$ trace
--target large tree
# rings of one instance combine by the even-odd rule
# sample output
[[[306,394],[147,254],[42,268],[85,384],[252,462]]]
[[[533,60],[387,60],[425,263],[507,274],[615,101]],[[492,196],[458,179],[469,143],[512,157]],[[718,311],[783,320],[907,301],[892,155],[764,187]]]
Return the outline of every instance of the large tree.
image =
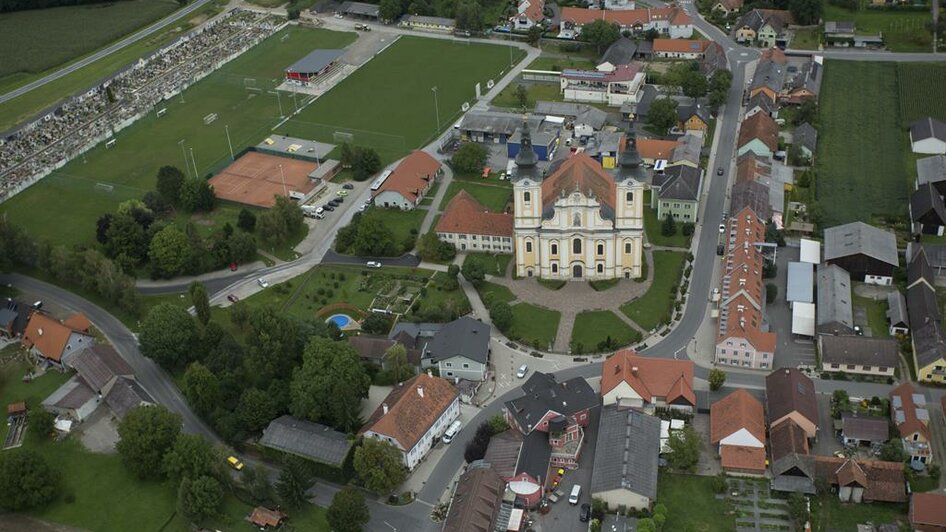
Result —
[[[678,120],[677,111],[678,102],[670,98],[660,98],[653,102],[648,111],[647,117],[648,123],[656,129],[661,134],[663,134],[672,127],[676,125]]]
[[[305,497],[305,492],[311,483],[311,479],[299,468],[286,465],[281,471],[279,479],[276,485],[276,490],[282,503],[286,506],[294,508],[300,507],[306,502]]]
[[[164,456],[173,446],[182,428],[181,415],[169,412],[164,406],[139,406],[130,411],[118,425],[119,442],[115,445],[119,455],[125,465],[132,474],[141,479],[156,479],[161,477],[164,471],[162,467]]]
[[[193,178],[184,181],[180,191],[180,206],[185,210],[189,212],[202,211],[212,211],[215,205],[216,199],[212,186],[207,180],[199,178]]]
[[[382,166],[381,160],[379,154],[374,149],[357,145],[353,150],[352,169],[354,180],[362,181],[381,170]]]
[[[267,243],[278,245],[285,243],[292,236],[301,230],[304,225],[304,216],[300,208],[293,202],[284,196],[277,196],[274,205],[257,219],[256,225],[260,237]]]
[[[506,331],[511,326],[513,319],[513,314],[510,306],[506,302],[498,301],[493,304],[489,309],[490,319],[493,325],[494,325],[501,331]]]
[[[409,362],[406,349],[404,345],[399,343],[395,343],[385,352],[385,363],[388,369],[394,377],[395,381],[402,382],[411,376],[414,372],[414,366]]]
[[[190,241],[185,233],[173,225],[168,225],[155,234],[151,241],[149,248],[149,255],[153,273],[156,277],[171,278],[183,273],[192,253]]]
[[[58,472],[50,467],[42,456],[27,447],[5,451],[0,456],[0,508],[13,511],[21,511],[40,507],[52,501],[60,493],[61,478]]]
[[[621,31],[619,25],[602,19],[597,19],[592,22],[582,26],[580,37],[583,40],[596,46],[599,54],[601,53],[603,49],[609,46],[621,37]]]
[[[205,366],[199,362],[194,362],[188,366],[184,374],[183,381],[181,388],[188,401],[200,415],[205,416],[212,412],[220,405],[220,390],[218,377]]]
[[[820,0],[789,0],[788,5],[789,9],[794,17],[797,24],[802,25],[813,25],[819,23],[823,13],[824,5]]]
[[[247,346],[243,360],[247,376],[256,387],[267,388],[274,379],[287,379],[298,364],[305,340],[296,320],[275,310],[270,306],[252,308],[249,312],[247,326],[245,326]]]
[[[218,480],[209,476],[199,476],[194,479],[186,478],[180,483],[178,494],[178,508],[181,513],[198,522],[217,513],[224,496],[223,488]]]
[[[196,323],[187,311],[176,305],[169,303],[161,303],[151,309],[141,325],[139,336],[139,343],[142,354],[153,359],[164,367],[171,369],[180,367],[191,357],[198,338]]]
[[[108,226],[105,231],[104,248],[107,256],[113,258],[124,255],[130,258],[137,264],[147,255],[148,245],[145,229],[131,216],[127,214],[119,214],[111,217],[108,221]],[[99,225],[105,221],[100,219]]]
[[[481,173],[488,159],[488,152],[485,147],[477,143],[470,142],[461,145],[452,158],[452,166],[458,173],[470,175]]]
[[[692,69],[685,73],[681,80],[681,89],[685,95],[695,100],[706,95],[708,91],[708,82],[705,76],[698,70]]]
[[[178,204],[182,187],[185,180],[185,177],[181,170],[173,166],[163,166],[158,170],[156,188],[159,194],[169,203],[173,205]]]
[[[387,21],[389,22],[397,20],[404,12],[401,0],[381,0],[379,4],[379,18],[383,21]]]
[[[726,378],[726,373],[721,369],[717,368],[713,368],[709,373],[708,380],[711,390],[715,391],[720,389],[725,382]]]
[[[400,249],[394,239],[393,232],[380,217],[369,214],[361,218],[357,224],[354,239],[351,245],[351,250],[354,254],[362,256],[388,256],[397,255]]]
[[[209,442],[199,435],[183,434],[177,435],[172,448],[165,455],[162,463],[165,475],[174,481],[179,481],[185,478],[196,478],[200,476],[211,476],[220,462],[220,457]]]
[[[335,494],[327,511],[326,518],[333,531],[340,532],[361,532],[364,526],[370,519],[368,508],[363,495],[354,488],[346,487]]]
[[[189,287],[188,291],[197,316],[201,323],[206,326],[210,319],[210,306],[208,294],[203,284],[197,281],[193,281]]]
[[[276,417],[277,413],[277,405],[271,394],[257,388],[251,388],[244,391],[240,398],[236,411],[243,429],[248,432],[254,432],[260,430]]]
[[[457,4],[455,20],[457,29],[466,30],[476,32],[481,31],[483,27],[483,15],[481,5],[475,0],[464,0]]]
[[[361,399],[367,398],[370,382],[356,350],[345,342],[336,342],[326,338],[313,338],[304,349],[302,366],[294,371],[290,389],[291,395],[291,412],[296,416],[326,423],[342,431],[353,431],[358,425]]]
[[[700,436],[690,424],[683,428],[685,429],[673,431],[670,435],[668,445],[671,451],[667,457],[672,467],[679,470],[693,471],[699,459],[700,453],[702,449],[702,440]]]
[[[390,443],[366,437],[361,446],[356,449],[353,463],[355,471],[361,479],[367,489],[380,493],[388,493],[403,482],[407,478],[400,451]]]

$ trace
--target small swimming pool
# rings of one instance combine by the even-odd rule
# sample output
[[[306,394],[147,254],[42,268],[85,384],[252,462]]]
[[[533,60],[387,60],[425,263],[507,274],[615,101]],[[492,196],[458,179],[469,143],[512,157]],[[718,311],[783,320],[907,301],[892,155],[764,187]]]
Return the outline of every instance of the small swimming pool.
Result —
[[[331,322],[335,324],[339,329],[343,329],[351,324],[353,320],[350,316],[343,314],[334,314],[327,319],[325,323]]]

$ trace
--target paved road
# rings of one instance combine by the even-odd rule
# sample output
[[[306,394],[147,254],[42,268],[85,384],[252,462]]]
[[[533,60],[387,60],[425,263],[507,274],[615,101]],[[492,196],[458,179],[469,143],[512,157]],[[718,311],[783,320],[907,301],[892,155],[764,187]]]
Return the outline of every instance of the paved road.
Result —
[[[209,0],[197,0],[191,4],[175,12],[155,23],[76,62],[68,65],[43,77],[0,96],[0,104],[27,93],[37,88],[80,69],[152,34],[169,23],[176,21],[203,7]]]
[[[417,256],[407,253],[399,257],[364,257],[345,255],[341,255],[330,249],[324,255],[321,260],[321,264],[337,264],[364,265],[369,261],[374,261],[379,262],[384,266],[411,267],[409,268],[417,267],[421,261]]]

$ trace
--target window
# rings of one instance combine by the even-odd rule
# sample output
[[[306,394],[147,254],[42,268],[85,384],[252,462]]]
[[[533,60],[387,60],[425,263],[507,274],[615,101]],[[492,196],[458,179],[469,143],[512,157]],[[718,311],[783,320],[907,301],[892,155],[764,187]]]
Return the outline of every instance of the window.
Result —
[[[598,265],[597,263],[597,273],[601,274],[602,272],[603,274],[603,268],[604,270],[603,264],[599,263]]]
[[[554,273],[558,273],[558,264],[556,263],[552,263],[551,266],[551,271],[554,275]]]
[[[527,241],[525,244],[525,248],[527,253],[531,253],[532,251],[532,243],[531,241]]]
[[[604,244],[599,243],[598,245],[597,243],[597,255],[599,255],[599,256],[604,254]]]
[[[726,354],[726,349],[721,349],[721,354]]]
[[[629,254],[633,251],[630,250],[632,249],[631,244],[632,243],[628,242],[624,244],[624,252],[625,254]]]
[[[552,243],[550,247],[551,256],[552,255],[558,255],[558,246],[556,243]]]
[[[531,201],[531,192],[527,191],[523,193],[523,199],[525,203],[530,203]]]
[[[573,252],[574,254],[578,254],[582,253],[582,242],[580,238],[575,238],[573,241]]]
[[[857,367],[854,365],[847,365],[847,370],[853,370]]]
[[[866,371],[870,371],[871,367],[866,365],[864,366],[862,366],[862,370]]]
[[[463,363],[463,368],[465,369],[469,369],[469,364],[467,363]]]
[[[477,235],[471,235],[471,239],[473,240],[477,240]]]
[[[630,203],[633,202],[634,197],[634,193],[632,192],[626,192],[626,202]]]

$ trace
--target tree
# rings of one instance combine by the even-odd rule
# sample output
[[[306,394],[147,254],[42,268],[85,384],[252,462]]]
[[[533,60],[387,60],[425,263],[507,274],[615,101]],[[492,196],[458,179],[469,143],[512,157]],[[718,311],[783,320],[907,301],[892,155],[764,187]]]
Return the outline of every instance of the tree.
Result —
[[[900,438],[893,438],[881,445],[879,458],[884,461],[895,462],[904,462],[908,460],[909,456],[904,449],[902,441]]]
[[[456,8],[455,23],[457,29],[466,30],[477,32],[482,30],[483,26],[483,17],[482,10],[479,3],[475,0],[465,0],[462,2],[458,2]]]
[[[156,214],[164,214],[169,212],[173,205],[165,199],[161,194],[156,191],[148,191],[143,195],[142,200],[145,206],[151,211]]]
[[[391,319],[382,313],[372,312],[363,321],[361,327],[363,331],[369,334],[385,334],[391,329]]]
[[[263,468],[245,467],[242,473],[242,477],[241,482],[243,486],[257,503],[264,504],[270,502],[273,497],[273,488],[268,478],[268,474],[267,470]]]
[[[813,98],[808,98],[802,102],[793,118],[793,124],[797,126],[804,123],[808,123],[813,126],[817,126],[819,113],[817,101]]]
[[[718,368],[714,368],[709,372],[708,379],[709,383],[712,391],[716,391],[720,389],[725,382],[726,378],[726,373],[722,370]]]
[[[438,237],[435,231],[430,231],[419,238],[417,245],[417,254],[421,259],[426,261],[445,262],[453,260],[456,255],[456,248],[452,243],[441,241]]]
[[[389,22],[397,20],[404,12],[401,0],[381,0],[379,4],[379,18],[383,21],[387,21]]]
[[[490,319],[493,325],[494,325],[501,331],[506,331],[511,326],[513,318],[511,307],[505,302],[500,301],[493,304],[489,309]]]
[[[295,20],[299,19],[301,13],[299,9],[291,7],[287,9],[287,16],[288,20]]]
[[[288,507],[297,508],[306,503],[305,492],[310,482],[299,468],[285,466],[281,471],[279,479],[276,485],[276,490],[282,503]]]
[[[369,521],[370,517],[367,505],[364,496],[358,491],[350,487],[346,487],[335,494],[327,511],[326,518],[332,530],[339,532],[360,532],[365,524]]]
[[[366,373],[356,350],[346,343],[333,341],[327,338],[316,337],[310,340],[304,351],[302,366],[294,370],[290,387],[290,409],[293,415],[325,423],[339,430],[347,432],[356,429],[359,425],[360,401],[367,398],[371,380]]]
[[[199,362],[194,362],[188,366],[184,374],[181,388],[188,401],[200,415],[206,416],[219,406],[220,392],[218,377],[205,366]]]
[[[509,429],[509,425],[505,418],[502,414],[496,414],[487,419],[492,429],[492,433],[495,435],[503,432]]]
[[[794,524],[796,530],[803,530],[806,522],[808,522],[809,516],[807,500],[804,494],[798,491],[789,493],[788,502],[788,512]]]
[[[352,164],[353,176],[356,181],[363,181],[372,175],[378,172],[382,167],[381,159],[377,152],[372,148],[357,146],[354,150]]]
[[[178,509],[186,516],[196,521],[200,521],[205,518],[216,514],[223,499],[224,493],[221,484],[215,478],[207,476],[200,476],[192,480],[186,477],[180,484],[178,492]]]
[[[485,276],[486,274],[484,265],[480,261],[470,260],[465,260],[461,269],[464,278],[472,284],[477,285],[485,280]]]
[[[114,215],[110,213],[105,213],[99,217],[96,223],[96,239],[99,243],[105,245],[108,241],[108,231],[111,225]]]
[[[139,336],[139,343],[142,354],[154,360],[166,368],[173,369],[181,366],[190,358],[198,337],[196,325],[192,317],[181,307],[168,303],[161,303],[151,309],[141,325]]]
[[[188,289],[190,297],[198,318],[201,323],[205,325],[209,322],[211,313],[209,300],[207,292],[203,284],[197,281],[193,281]]]
[[[637,532],[657,532],[656,526],[655,522],[653,518],[645,518],[637,520]]]
[[[181,191],[185,180],[185,177],[181,170],[173,166],[162,166],[159,170],[157,176],[156,190],[166,201],[172,205],[176,205],[180,200]]]
[[[171,278],[183,273],[185,267],[191,254],[191,245],[187,236],[174,225],[168,225],[155,234],[151,241],[148,253],[152,268],[152,272],[156,277],[165,278]]]
[[[28,412],[28,430],[37,438],[43,440],[48,440],[55,429],[55,414],[48,411],[43,408],[37,408]]]
[[[708,91],[708,83],[706,77],[698,70],[689,69],[684,75],[681,80],[681,89],[685,95],[695,100],[706,95]]]
[[[679,470],[692,471],[697,464],[702,446],[702,441],[700,436],[691,425],[687,425],[681,430],[677,430],[672,432],[669,439],[668,444],[671,451],[668,457],[671,466]]]
[[[134,260],[135,264],[139,263],[147,254],[148,246],[145,230],[133,217],[127,214],[119,214],[110,218],[105,234],[105,240],[104,245],[105,253],[109,258],[114,258],[124,254]]]
[[[732,72],[725,69],[720,69],[715,71],[710,79],[709,86],[709,90],[713,92],[720,92],[727,93],[731,87],[732,79]]]
[[[515,90],[514,94],[517,102],[522,110],[526,110],[528,107],[528,101],[529,95],[528,90],[525,85],[519,84]]]
[[[763,266],[763,278],[768,279],[776,277],[778,269],[776,264],[773,262],[766,261]]]
[[[362,481],[367,489],[380,493],[388,493],[403,482],[407,476],[402,460],[400,451],[390,443],[370,438],[366,438],[360,447],[356,448],[353,463],[354,470]]]
[[[677,231],[675,219],[673,217],[670,213],[667,213],[662,223],[661,230],[661,235],[669,237],[675,235]]]
[[[213,210],[216,200],[213,189],[207,180],[199,178],[194,178],[190,179],[186,179],[180,189],[180,205],[186,212],[205,211],[209,211]]]
[[[818,24],[823,13],[823,3],[819,0],[789,0],[788,4],[788,8],[791,12],[797,24],[802,25],[811,25]]]
[[[396,343],[387,349],[385,356],[385,361],[389,370],[394,377],[395,381],[401,382],[407,379],[414,371],[414,367],[409,361],[407,355],[407,351],[404,344]]]
[[[181,430],[182,421],[180,414],[172,413],[162,406],[140,406],[131,410],[119,424],[118,431],[120,439],[116,446],[117,451],[127,469],[139,479],[156,479],[161,477],[163,470],[160,466],[166,453],[172,448]]]
[[[273,397],[266,392],[257,388],[251,388],[244,391],[240,398],[236,411],[244,430],[251,432],[259,431],[277,416],[277,406]]]
[[[177,435],[172,448],[164,456],[162,464],[165,476],[174,481],[180,481],[185,478],[197,478],[201,476],[210,476],[214,473],[215,465],[219,463],[220,458],[214,450],[210,443],[201,436],[181,433]]]
[[[285,243],[293,235],[298,233],[304,225],[304,216],[301,210],[294,202],[283,196],[277,196],[273,207],[261,215],[257,220],[257,225],[260,237],[268,243],[278,245]]]
[[[468,464],[484,457],[491,438],[493,434],[492,427],[489,421],[484,421],[479,425],[473,438],[467,445],[464,454],[464,458]]]
[[[778,287],[773,283],[766,283],[766,302],[769,304],[773,303],[776,299],[778,294]]]
[[[244,207],[240,211],[238,215],[237,226],[240,229],[246,232],[251,233],[255,230],[257,218],[253,212]]]
[[[452,166],[459,174],[472,175],[479,174],[483,169],[486,163],[488,156],[488,152],[486,148],[480,144],[471,142],[461,145],[452,158]]]
[[[42,456],[29,448],[19,448],[0,453],[0,508],[13,511],[21,511],[41,507],[54,500],[60,491],[61,479],[59,472],[51,468]]]
[[[538,46],[541,40],[543,29],[540,25],[536,24],[529,28],[526,39],[528,44],[534,46]]]
[[[596,46],[599,56],[603,49],[615,42],[621,37],[620,28],[618,24],[609,22],[603,19],[597,19],[592,22],[583,26],[580,35],[581,39]]]
[[[647,119],[649,124],[662,134],[677,124],[677,101],[669,98],[662,98],[654,101],[651,106],[648,112]]]
[[[400,250],[394,240],[394,236],[391,230],[379,216],[369,214],[358,221],[350,251],[359,256],[390,256],[397,255]]]

